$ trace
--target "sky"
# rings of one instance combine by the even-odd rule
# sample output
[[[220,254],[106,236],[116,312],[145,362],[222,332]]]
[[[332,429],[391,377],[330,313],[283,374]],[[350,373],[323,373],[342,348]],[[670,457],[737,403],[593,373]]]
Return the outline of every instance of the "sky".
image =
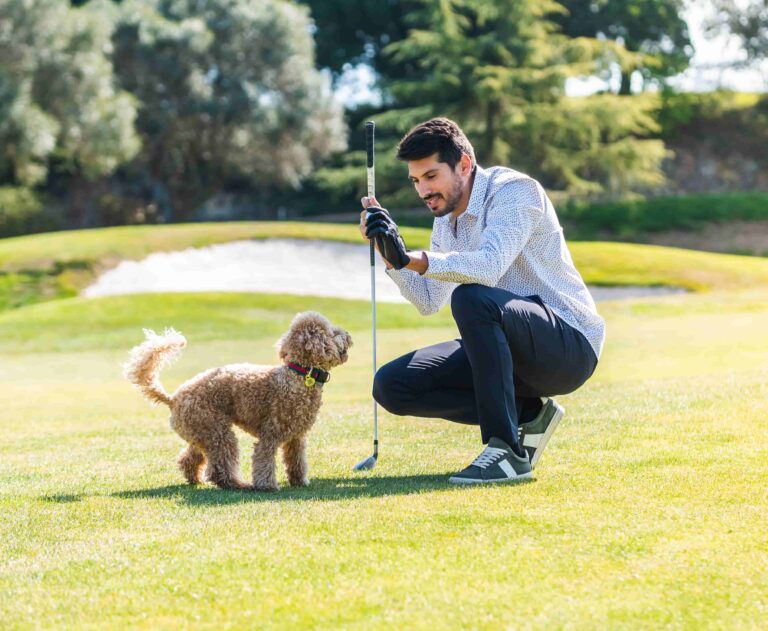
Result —
[[[712,17],[713,12],[711,3],[705,0],[690,2],[685,13],[695,51],[692,66],[689,70],[676,78],[676,87],[692,91],[707,91],[720,87],[747,92],[768,92],[768,59],[759,66],[748,70],[737,70],[733,67],[735,62],[743,60],[746,56],[737,39],[726,35],[711,39],[705,39],[703,22]],[[742,0],[743,5],[749,0]]]
[[[733,66],[746,57],[736,38],[726,35],[710,38],[705,37],[704,23],[714,14],[710,0],[688,0],[684,14],[695,51],[690,67],[685,72],[670,79],[670,84],[681,91],[707,92],[720,88],[744,92],[768,92],[768,59],[760,66],[747,69],[738,69]],[[352,105],[377,100],[374,77],[369,67],[361,65],[344,74],[339,84],[336,96],[343,104]],[[571,96],[585,96],[607,88],[617,92],[619,79],[618,68],[611,81],[606,82],[594,77],[583,79],[568,79],[565,91]],[[750,0],[739,0],[746,3]]]
[[[745,58],[745,53],[737,38],[727,35],[705,37],[705,23],[715,15],[711,2],[707,0],[693,0],[688,2],[684,15],[690,34],[695,53],[687,70],[669,80],[672,86],[682,91],[705,92],[721,88],[744,92],[768,92],[768,60],[760,66],[747,69],[736,69],[736,64]],[[586,80],[570,80],[566,87],[568,94],[574,96],[586,96],[608,86],[616,92],[620,76],[616,73],[611,83],[607,83],[593,77]],[[749,0],[742,0],[743,4]]]

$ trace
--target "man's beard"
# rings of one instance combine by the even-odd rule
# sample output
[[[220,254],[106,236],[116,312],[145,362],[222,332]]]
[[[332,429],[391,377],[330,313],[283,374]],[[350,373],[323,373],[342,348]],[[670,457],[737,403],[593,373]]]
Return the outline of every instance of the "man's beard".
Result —
[[[461,182],[457,177],[452,190],[448,197],[443,199],[446,201],[444,209],[436,209],[434,210],[428,207],[434,217],[443,217],[455,211],[461,199],[463,190],[462,189]],[[442,193],[438,195],[442,198]]]

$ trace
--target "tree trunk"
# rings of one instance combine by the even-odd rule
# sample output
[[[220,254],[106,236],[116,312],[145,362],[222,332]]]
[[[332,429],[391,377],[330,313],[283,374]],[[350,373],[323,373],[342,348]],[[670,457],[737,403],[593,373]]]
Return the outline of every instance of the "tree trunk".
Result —
[[[631,95],[631,72],[626,72],[622,71],[621,76],[621,82],[619,91],[619,95]]]

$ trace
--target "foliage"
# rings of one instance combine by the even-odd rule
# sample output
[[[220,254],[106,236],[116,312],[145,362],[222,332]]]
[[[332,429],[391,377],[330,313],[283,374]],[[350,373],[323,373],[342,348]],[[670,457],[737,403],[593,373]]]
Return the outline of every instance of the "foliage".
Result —
[[[633,55],[617,55],[613,61],[619,61],[625,76],[621,93],[628,94],[629,85],[628,78],[632,71],[639,70],[646,79],[669,76],[685,69],[692,54],[687,26],[681,16],[682,0],[635,0],[628,2],[558,0],[557,5],[550,2],[551,12],[549,16],[569,38],[598,37],[621,42],[625,49],[639,54]],[[412,29],[429,30],[431,21],[423,14],[424,0],[341,0],[330,2],[323,0],[301,0],[309,7],[318,30],[318,63],[338,74],[351,64],[368,63],[385,83],[392,80],[417,79],[424,76],[418,64],[384,54],[388,44],[403,41]],[[461,9],[462,2],[451,0],[431,4],[453,5]]]
[[[345,135],[339,106],[334,102],[327,79],[314,69],[313,44],[306,11],[284,0],[266,0],[256,3],[245,0],[129,0],[121,5],[114,41],[113,60],[123,88],[136,95],[141,104],[138,125],[146,147],[139,160],[155,180],[162,182],[171,192],[177,211],[175,219],[185,216],[204,197],[226,186],[237,182],[267,189],[296,186],[322,158],[345,147]]]
[[[510,145],[517,149],[517,158],[514,164],[526,172],[539,174],[543,183],[556,191],[566,191],[570,199],[589,198],[616,198],[629,197],[634,192],[652,190],[665,182],[660,163],[668,155],[663,140],[651,138],[658,128],[649,108],[642,102],[627,97],[604,94],[586,98],[565,99],[557,105],[541,105],[528,109],[526,122],[510,132]]]
[[[460,123],[475,146],[478,161],[484,165],[503,164],[524,170],[541,181],[546,187],[578,196],[616,196],[657,185],[663,181],[660,165],[665,153],[662,142],[646,138],[657,130],[643,103],[604,95],[588,99],[565,99],[565,79],[592,73],[612,56],[625,54],[621,47],[584,38],[571,39],[559,33],[549,16],[559,8],[555,2],[470,0],[436,1],[425,1],[421,14],[430,27],[412,30],[406,39],[392,44],[385,50],[397,59],[418,65],[424,77],[390,81],[389,88],[397,106],[375,119],[383,125],[401,132],[429,115],[448,115]]]
[[[379,74],[386,77],[399,76],[409,69],[395,64],[380,52],[389,44],[406,37],[408,29],[416,26],[416,17],[413,12],[419,7],[420,0],[333,0],[299,0],[299,4],[307,5],[311,12],[312,19],[316,27],[317,63],[322,67],[328,68],[337,76],[348,66],[366,62]]]
[[[31,189],[20,187],[6,187],[0,187],[0,238],[40,232],[56,230],[61,228],[60,219],[46,208],[42,198]]]
[[[745,60],[747,64],[760,61],[768,58],[768,0],[752,0],[748,2],[737,2],[733,0],[716,0],[715,5],[718,10],[718,16],[710,26],[713,31],[727,31],[740,39],[747,56]]]
[[[658,98],[654,95],[643,95],[651,106],[651,101],[657,101],[653,106],[654,116],[660,127],[660,135],[667,140],[672,138],[690,124],[722,124],[727,118],[740,111],[749,110],[752,118],[760,114],[760,110],[765,108],[764,103],[759,94],[724,91],[716,91],[704,93],[687,92],[682,93],[666,89],[660,92]]]
[[[57,0],[0,0],[0,178],[25,185],[33,185],[45,181],[53,161],[58,169],[90,178],[110,173],[119,165],[131,159],[139,150],[139,141],[134,131],[135,103],[131,95],[114,89],[112,67],[104,53],[109,51],[111,27],[105,12],[88,8],[72,9]]]
[[[621,238],[637,237],[643,233],[675,229],[693,229],[705,223],[734,220],[768,220],[768,193],[751,192],[670,197],[662,197],[645,200],[634,200],[587,204],[574,203],[566,206],[561,213],[561,218],[570,225],[580,238],[612,235]]]
[[[559,0],[568,12],[557,14],[554,19],[562,25],[565,34],[572,37],[602,37],[620,42],[630,52],[639,53],[634,57],[624,56],[621,65],[622,80],[618,93],[625,95],[630,94],[630,75],[638,70],[646,80],[667,77],[686,70],[693,53],[688,28],[681,15],[684,8],[683,0],[630,0],[618,2],[609,0],[586,1],[582,0]]]

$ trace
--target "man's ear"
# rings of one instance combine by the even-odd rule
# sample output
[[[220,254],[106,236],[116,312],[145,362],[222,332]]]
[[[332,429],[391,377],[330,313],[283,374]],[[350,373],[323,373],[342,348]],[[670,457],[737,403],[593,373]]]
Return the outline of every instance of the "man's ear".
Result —
[[[460,174],[465,177],[471,173],[472,169],[472,162],[470,157],[466,154],[462,154],[459,163],[460,170]]]

